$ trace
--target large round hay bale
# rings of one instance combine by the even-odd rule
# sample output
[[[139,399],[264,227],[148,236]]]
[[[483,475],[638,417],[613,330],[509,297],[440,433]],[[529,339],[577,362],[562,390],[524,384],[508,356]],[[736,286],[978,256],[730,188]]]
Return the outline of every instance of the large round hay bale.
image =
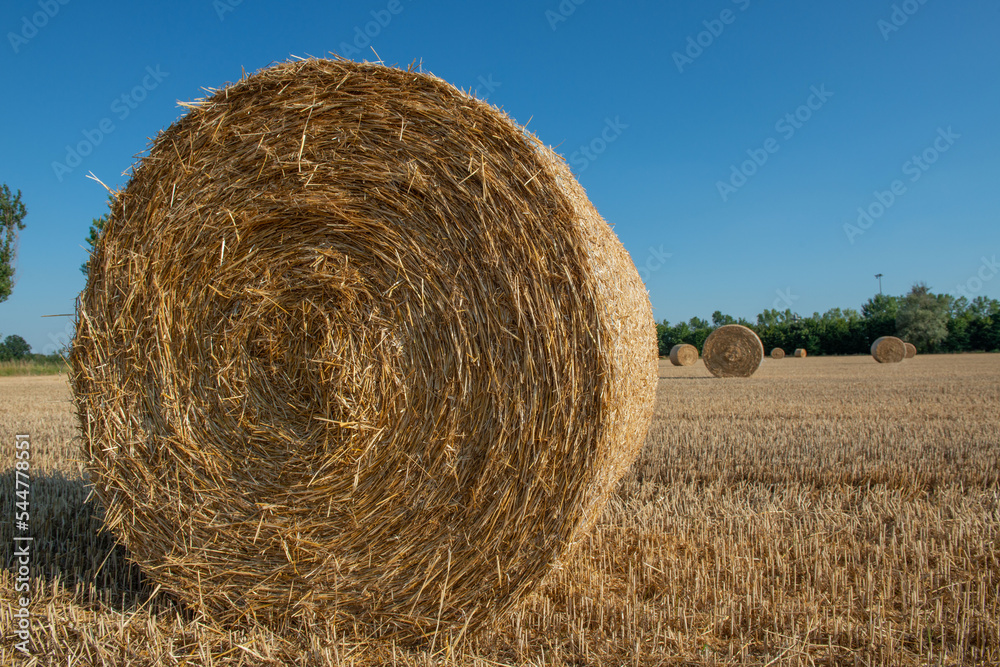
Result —
[[[707,369],[717,377],[749,377],[757,370],[763,360],[764,352],[762,343],[754,331],[741,325],[723,325],[710,334],[703,345],[702,358]]]
[[[285,632],[314,623],[339,623],[402,639],[476,628],[510,607],[534,587],[592,523],[642,443],[651,415],[657,377],[655,327],[647,294],[628,255],[559,157],[501,112],[430,75],[371,64],[313,59],[273,66],[215,93],[158,136],[117,200],[90,263],[72,354],[73,382],[87,465],[110,526],[151,580],[220,623],[262,622]]]
[[[807,350],[803,348],[797,348],[794,352],[794,357],[797,358],[805,358],[807,355]]]
[[[770,356],[774,359],[782,359],[785,357],[785,353],[783,349],[775,347],[770,353]]]
[[[905,358],[906,352],[905,343],[899,338],[892,336],[884,336],[875,340],[871,347],[871,354],[875,360],[881,363],[895,363],[900,362]]]
[[[914,344],[908,342],[904,342],[905,350],[905,358],[908,359],[915,357],[917,353],[917,350]]]
[[[671,363],[675,366],[691,366],[695,364],[700,356],[698,350],[695,346],[688,344],[678,344],[673,346],[670,352],[670,357]]]

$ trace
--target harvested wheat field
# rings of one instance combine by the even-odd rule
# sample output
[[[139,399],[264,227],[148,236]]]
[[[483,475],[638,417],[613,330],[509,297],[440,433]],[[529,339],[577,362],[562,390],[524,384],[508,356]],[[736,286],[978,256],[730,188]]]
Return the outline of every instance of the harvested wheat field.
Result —
[[[14,433],[29,432],[33,451],[31,493],[32,577],[29,590],[34,664],[73,665],[692,665],[984,665],[1000,663],[1000,463],[1000,355],[922,355],[908,364],[875,365],[869,357],[811,358],[807,365],[764,362],[753,377],[733,382],[714,380],[701,362],[682,368],[661,359],[655,416],[645,446],[591,534],[515,611],[468,638],[444,632],[413,648],[351,637],[351,627],[321,628],[297,638],[271,636],[265,630],[222,631],[148,584],[100,527],[82,477],[69,388],[65,377],[0,378],[0,430],[3,434],[0,600],[0,665],[17,662],[12,612],[18,598],[11,533],[14,510]]]

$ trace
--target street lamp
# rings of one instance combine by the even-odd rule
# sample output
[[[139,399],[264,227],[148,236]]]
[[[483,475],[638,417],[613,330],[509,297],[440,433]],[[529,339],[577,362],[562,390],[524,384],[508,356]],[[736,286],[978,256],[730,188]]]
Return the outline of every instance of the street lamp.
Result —
[[[882,288],[881,279],[883,276],[882,272],[874,275],[878,279],[879,283],[879,293],[881,296],[882,292]]]

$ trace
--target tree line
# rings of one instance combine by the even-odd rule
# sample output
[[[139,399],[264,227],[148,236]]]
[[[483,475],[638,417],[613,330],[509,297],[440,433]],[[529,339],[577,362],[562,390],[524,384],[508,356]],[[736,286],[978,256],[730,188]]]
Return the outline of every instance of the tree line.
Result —
[[[19,232],[26,226],[23,220],[27,214],[27,210],[22,200],[21,190],[14,192],[5,183],[0,185],[0,302],[5,301],[12,293],[15,283],[15,264]],[[31,346],[19,335],[9,335],[4,339],[0,334],[0,361],[22,359],[29,355]]]
[[[805,348],[810,355],[868,354],[872,342],[880,336],[894,335],[914,344],[920,353],[937,352],[1000,351],[1000,301],[982,296],[972,298],[935,294],[923,283],[916,283],[907,295],[895,296],[879,294],[869,299],[859,310],[834,308],[825,313],[803,318],[789,310],[765,309],[754,323],[715,311],[710,322],[696,317],[672,325],[665,320],[657,325],[659,354],[666,356],[675,344],[689,343],[701,350],[708,335],[720,325],[741,324],[755,330],[767,351],[779,347],[789,352],[797,348]],[[21,199],[21,191],[13,192],[4,183],[0,188],[0,302],[6,300],[14,286],[14,267],[18,234],[23,228],[27,211]],[[0,340],[0,360],[22,359],[30,355],[30,348],[22,337],[14,335]],[[92,220],[86,243],[93,249],[108,219],[106,211],[101,217]],[[80,267],[84,274],[88,274],[89,260]]]
[[[802,347],[811,355],[844,355],[869,353],[872,342],[880,336],[896,336],[915,345],[920,353],[984,351],[1000,351],[1000,301],[982,296],[971,298],[932,293],[924,283],[916,283],[907,295],[895,296],[879,294],[869,299],[859,310],[835,308],[803,318],[789,309],[783,311],[765,309],[754,323],[715,311],[710,322],[696,317],[672,325],[666,320],[657,325],[659,355],[666,356],[675,344],[689,343],[701,350],[707,336],[721,325],[741,324],[754,330],[760,338],[767,353],[776,346],[788,352]]]

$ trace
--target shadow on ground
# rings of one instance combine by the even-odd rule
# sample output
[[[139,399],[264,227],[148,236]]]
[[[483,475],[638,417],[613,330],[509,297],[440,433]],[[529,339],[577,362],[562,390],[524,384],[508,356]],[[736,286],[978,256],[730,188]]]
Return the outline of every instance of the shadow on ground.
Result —
[[[0,566],[11,572],[17,571],[14,536],[31,536],[31,576],[36,579],[41,578],[50,586],[55,582],[89,603],[100,602],[120,611],[132,609],[146,602],[153,589],[142,575],[138,567],[128,560],[126,549],[117,543],[113,535],[103,529],[103,511],[95,498],[88,499],[90,489],[82,479],[66,477],[59,473],[31,476],[27,495],[23,485],[17,486],[16,472],[8,469],[0,475]],[[19,530],[18,513],[24,512],[24,505],[17,506],[26,499],[28,516],[27,530]]]

